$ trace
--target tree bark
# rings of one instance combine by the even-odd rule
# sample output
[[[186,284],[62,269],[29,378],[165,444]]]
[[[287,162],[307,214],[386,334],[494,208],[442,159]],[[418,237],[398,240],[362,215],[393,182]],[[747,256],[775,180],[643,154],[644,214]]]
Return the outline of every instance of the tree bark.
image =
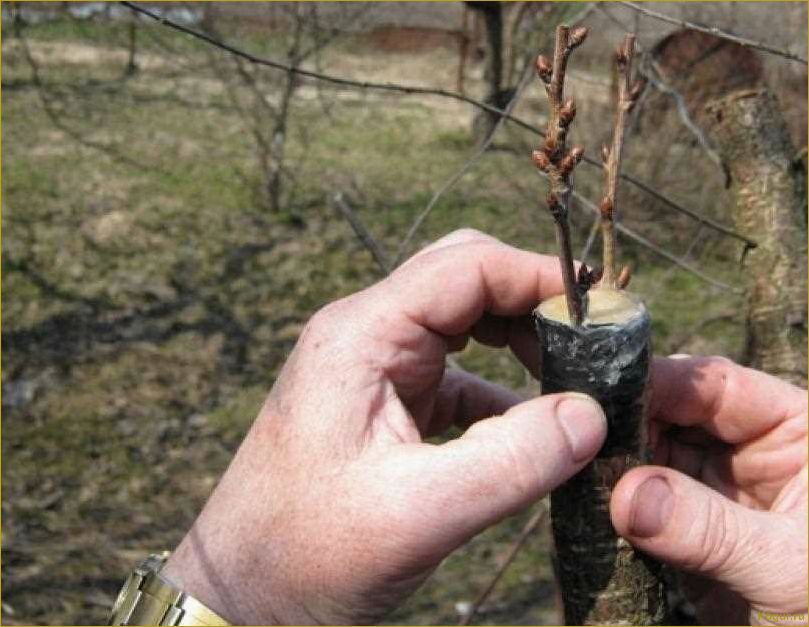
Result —
[[[513,89],[503,88],[504,59],[503,42],[504,29],[503,20],[504,6],[497,2],[473,2],[466,5],[477,11],[482,17],[485,28],[485,54],[484,81],[486,85],[486,92],[483,102],[504,110],[513,94]],[[484,143],[493,131],[498,121],[498,115],[489,111],[482,111],[476,114],[473,123],[473,133],[475,141],[479,145]]]
[[[802,164],[798,161],[775,97],[766,89],[738,91],[709,103],[707,107],[710,122],[708,131],[730,175],[730,188],[735,203],[734,214],[736,229],[757,242],[758,246],[748,251],[742,262],[748,297],[745,361],[749,365],[805,387],[807,382],[807,238],[806,173]]]

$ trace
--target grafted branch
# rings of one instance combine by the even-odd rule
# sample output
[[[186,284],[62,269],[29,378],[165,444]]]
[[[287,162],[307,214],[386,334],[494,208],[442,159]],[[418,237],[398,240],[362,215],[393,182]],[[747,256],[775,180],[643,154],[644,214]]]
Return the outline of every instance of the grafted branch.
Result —
[[[582,25],[571,30],[567,25],[559,25],[556,30],[554,55],[552,63],[542,55],[537,58],[536,70],[545,87],[550,110],[543,147],[532,152],[532,159],[537,168],[548,175],[549,189],[546,201],[555,224],[569,317],[573,326],[581,326],[583,318],[583,299],[576,283],[570,237],[569,214],[570,199],[572,194],[571,175],[573,170],[583,157],[584,149],[579,145],[568,151],[565,146],[567,133],[576,113],[575,101],[564,98],[564,81],[568,59],[572,51],[584,41],[588,31]]]
[[[629,268],[622,269],[620,276],[616,276],[615,256],[616,242],[614,226],[621,159],[626,129],[627,116],[635,105],[644,85],[641,81],[632,83],[632,64],[634,56],[635,34],[627,34],[622,44],[616,52],[615,60],[618,78],[618,96],[612,142],[610,147],[602,146],[602,158],[605,175],[605,192],[599,207],[601,218],[601,228],[603,244],[603,273],[600,285],[611,288],[624,287],[629,278]],[[619,278],[623,279],[623,285],[619,285]]]

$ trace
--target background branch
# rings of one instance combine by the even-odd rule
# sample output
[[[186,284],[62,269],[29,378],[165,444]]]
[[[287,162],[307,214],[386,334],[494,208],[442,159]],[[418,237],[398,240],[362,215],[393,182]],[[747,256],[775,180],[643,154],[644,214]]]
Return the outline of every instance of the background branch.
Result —
[[[619,222],[615,223],[615,229],[637,243],[659,256],[671,262],[677,266],[699,278],[707,283],[724,291],[728,291],[737,294],[743,293],[743,289],[737,286],[733,286],[712,277],[668,251],[656,245],[649,240],[628,227]],[[572,194],[574,198],[586,208],[597,216],[600,216],[600,211],[598,207],[584,196],[574,190]]]
[[[339,85],[361,89],[372,89],[413,95],[417,94],[444,97],[464,102],[483,110],[496,114],[524,129],[544,137],[543,130],[498,108],[462,94],[446,90],[419,86],[409,86],[392,83],[381,83],[365,81],[359,81],[308,70],[254,55],[250,53],[220,41],[213,37],[182,25],[131,2],[125,1],[122,4],[168,27],[201,40],[209,44],[256,64]],[[756,246],[754,241],[692,210],[681,205],[630,175],[622,173],[621,178],[662,203],[668,208],[688,216],[728,236],[743,242],[748,247]],[[591,166],[601,167],[599,162],[584,155],[581,160]]]
[[[696,31],[722,38],[740,45],[778,56],[807,65],[806,59],[788,50],[777,48],[767,44],[732,34],[715,27],[709,27],[703,26],[669,16],[647,8],[634,2],[620,0],[619,4],[626,6],[645,16],[676,25],[682,28]]]
[[[334,198],[334,204],[341,215],[345,218],[360,241],[371,254],[378,268],[382,271],[383,275],[388,275],[393,267],[389,262],[386,255],[360,219],[353,210],[342,192],[338,192]]]
[[[547,506],[541,505],[526,523],[521,531],[514,539],[508,551],[492,577],[481,590],[469,609],[462,617],[458,625],[469,625],[481,607],[486,601],[503,575],[519,553],[527,540],[536,530],[545,519],[547,512]]]
[[[500,116],[488,136],[475,153],[465,162],[461,168],[444,182],[434,194],[428,203],[415,219],[401,243],[394,261],[394,267],[404,260],[413,238],[430,213],[436,205],[439,199],[470,171],[483,156],[492,144],[497,133],[521,97],[530,79],[530,66],[526,64],[518,86],[506,109]]]
[[[656,90],[671,98],[674,102],[676,110],[683,124],[692,134],[709,159],[722,169],[722,164],[719,155],[710,144],[702,131],[692,119],[686,107],[685,100],[682,94],[663,80],[654,63],[645,56],[645,62],[640,64],[639,71]]]

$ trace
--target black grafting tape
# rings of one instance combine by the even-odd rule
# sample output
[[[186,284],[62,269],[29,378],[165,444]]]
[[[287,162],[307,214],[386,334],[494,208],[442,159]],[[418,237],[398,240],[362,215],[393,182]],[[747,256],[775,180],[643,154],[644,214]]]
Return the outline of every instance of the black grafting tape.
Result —
[[[629,543],[616,535],[610,520],[609,505],[612,489],[625,470],[648,461],[646,410],[650,359],[650,316],[640,300],[624,292],[596,289],[587,293],[590,314],[581,326],[570,326],[560,302],[545,302],[533,312],[540,346],[542,394],[570,391],[586,393],[596,399],[604,409],[608,423],[608,435],[595,460],[551,494],[551,516],[567,625],[594,625],[609,624],[652,625],[663,624],[668,614],[660,564],[633,549]]]

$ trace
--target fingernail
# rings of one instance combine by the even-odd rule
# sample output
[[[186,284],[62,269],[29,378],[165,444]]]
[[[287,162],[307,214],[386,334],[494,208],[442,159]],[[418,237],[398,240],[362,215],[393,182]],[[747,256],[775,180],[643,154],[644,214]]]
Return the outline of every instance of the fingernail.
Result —
[[[667,480],[662,477],[657,476],[646,479],[636,490],[632,498],[631,512],[630,533],[634,537],[647,538],[657,535],[662,532],[672,512],[674,505],[674,494]]]
[[[571,449],[573,458],[577,463],[588,459],[594,455],[602,445],[606,432],[606,418],[602,409],[598,403],[586,394],[569,393],[559,404],[557,408],[557,417]]]

